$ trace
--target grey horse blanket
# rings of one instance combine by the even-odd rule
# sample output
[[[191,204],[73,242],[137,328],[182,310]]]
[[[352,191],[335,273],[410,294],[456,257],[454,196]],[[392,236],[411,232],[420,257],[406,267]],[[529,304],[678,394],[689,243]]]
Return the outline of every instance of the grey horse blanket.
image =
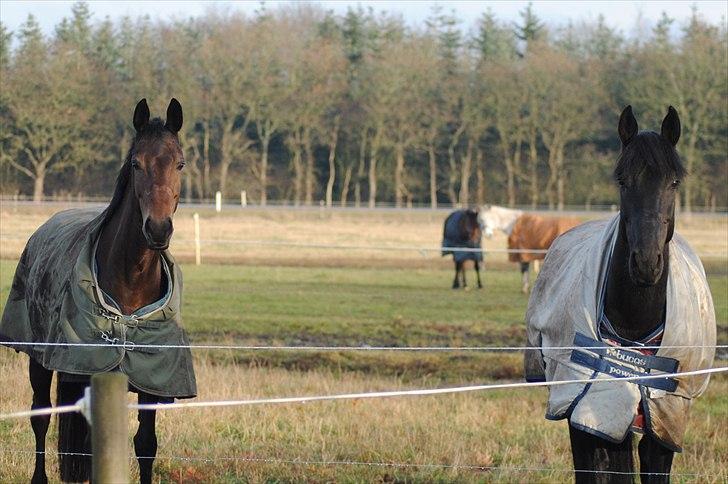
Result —
[[[100,209],[76,209],[61,212],[53,216],[32,235],[19,261],[0,324],[0,343],[26,353],[48,369],[74,375],[86,375],[115,370],[125,373],[134,388],[162,397],[185,398],[196,396],[196,382],[189,348],[141,348],[137,345],[189,345],[180,315],[182,275],[172,256],[166,251],[162,252],[168,279],[168,292],[165,298],[130,315],[124,315],[110,304],[97,283],[94,269],[95,247],[103,221]],[[8,342],[27,342],[116,344],[118,346],[53,346],[13,345]]]
[[[532,381],[544,380],[600,379],[706,369],[712,366],[715,352],[716,326],[714,307],[702,264],[685,240],[676,233],[670,243],[670,257],[667,290],[666,317],[663,329],[638,343],[619,340],[603,315],[603,302],[605,282],[612,250],[618,233],[619,219],[618,215],[611,220],[586,223],[561,235],[550,248],[530,298],[526,316],[528,343],[533,349],[527,351],[525,357],[526,379]],[[571,425],[614,442],[622,442],[630,431],[648,431],[666,446],[677,452],[681,449],[692,399],[703,393],[709,381],[709,375],[643,380],[635,383],[620,381],[596,384],[579,383],[550,387],[546,418],[551,419],[568,418]],[[660,344],[664,346],[653,352],[624,349],[619,346]],[[590,347],[595,349],[554,350],[554,347]],[[669,348],[673,346],[703,346],[690,348]]]
[[[444,256],[451,254],[456,262],[462,262],[466,260],[483,261],[483,255],[481,251],[457,251],[445,249],[455,247],[459,248],[478,249],[482,248],[482,234],[476,242],[469,240],[469,236],[464,227],[466,212],[465,210],[459,210],[451,213],[445,221],[444,234],[442,244],[443,249],[441,255]]]

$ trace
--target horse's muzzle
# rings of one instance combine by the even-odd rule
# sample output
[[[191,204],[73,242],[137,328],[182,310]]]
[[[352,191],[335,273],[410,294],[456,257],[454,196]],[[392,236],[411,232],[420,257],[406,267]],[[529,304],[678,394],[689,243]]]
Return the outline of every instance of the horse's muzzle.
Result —
[[[651,254],[647,252],[637,250],[633,250],[630,255],[629,264],[629,273],[632,280],[636,285],[644,287],[655,285],[660,279],[664,267],[664,263],[662,253],[658,252]]]
[[[143,233],[148,245],[151,250],[167,250],[173,231],[172,219],[168,217],[160,221],[157,221],[147,217],[143,227]]]

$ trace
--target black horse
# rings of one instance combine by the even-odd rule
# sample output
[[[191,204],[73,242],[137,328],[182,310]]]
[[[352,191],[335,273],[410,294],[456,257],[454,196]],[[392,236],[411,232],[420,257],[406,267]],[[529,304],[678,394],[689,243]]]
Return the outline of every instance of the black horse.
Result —
[[[672,106],[663,121],[660,134],[650,131],[638,132],[638,125],[631,108],[627,106],[620,117],[618,131],[622,147],[614,173],[620,191],[620,213],[619,232],[614,248],[607,282],[604,312],[619,336],[637,342],[664,323],[668,282],[669,244],[673,236],[675,223],[675,201],[678,187],[686,174],[675,147],[680,136],[681,127],[678,114]],[[630,473],[634,471],[632,438],[627,437],[620,443],[614,443],[570,426],[570,437],[575,469],[612,471],[616,473],[606,475],[590,472],[576,472],[576,482],[633,482]],[[640,440],[638,449],[642,482],[668,482],[674,453],[648,432]]]
[[[467,287],[464,266],[464,261],[473,260],[478,282],[478,288],[482,288],[480,273],[480,264],[483,260],[482,251],[461,251],[456,248],[481,249],[482,229],[478,211],[473,209],[453,211],[446,219],[444,223],[442,249],[442,256],[452,254],[455,265],[455,276],[452,287],[454,289],[461,287],[460,277],[462,281],[462,288]]]

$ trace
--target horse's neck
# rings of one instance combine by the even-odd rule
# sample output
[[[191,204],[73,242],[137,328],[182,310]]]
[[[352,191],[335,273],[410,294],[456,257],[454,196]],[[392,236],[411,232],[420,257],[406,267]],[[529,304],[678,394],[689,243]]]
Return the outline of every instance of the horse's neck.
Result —
[[[142,230],[141,214],[138,203],[135,197],[127,193],[122,202],[102,228],[96,254],[99,286],[104,292],[113,298],[124,314],[129,314],[159,299],[162,284],[161,267],[161,257],[159,252],[148,249]]]
[[[502,231],[508,236],[510,237],[511,234],[515,225],[515,223],[519,215],[515,215],[502,227]]]
[[[514,227],[517,219],[524,213],[520,210],[511,209],[507,209],[503,208],[501,216],[500,215],[501,221],[500,228],[506,235],[510,237]]]
[[[605,306],[605,314],[614,328],[621,337],[635,341],[649,334],[664,322],[667,291],[667,281],[669,270],[669,245],[665,244],[663,255],[664,266],[662,275],[657,284],[647,287],[641,287],[634,284],[630,277],[628,268],[630,253],[626,239],[620,226],[620,233],[615,244],[608,276]]]

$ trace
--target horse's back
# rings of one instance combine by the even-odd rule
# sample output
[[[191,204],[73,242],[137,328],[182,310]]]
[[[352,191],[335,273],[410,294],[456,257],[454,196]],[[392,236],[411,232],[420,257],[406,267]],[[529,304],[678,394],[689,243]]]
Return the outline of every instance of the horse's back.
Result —
[[[551,245],[557,237],[581,223],[578,219],[565,217],[545,217],[533,214],[523,214],[516,221],[508,239],[508,249],[513,250],[548,250]],[[519,253],[509,253],[510,262],[527,262],[545,258],[545,254],[538,252],[531,253],[523,252]]]
[[[26,251],[32,251],[34,256],[49,257],[55,254],[61,254],[86,234],[84,228],[102,212],[101,208],[67,209],[55,214],[39,227],[31,236],[26,246]]]
[[[0,322],[0,341],[44,341],[48,334],[48,328],[55,315],[60,312],[61,301],[52,299],[54,295],[61,293],[60,288],[69,283],[77,259],[90,224],[101,214],[101,208],[66,210],[55,214],[35,231],[29,239],[17,265],[10,292]],[[30,352],[26,346],[24,350]]]
[[[482,261],[482,252],[457,251],[449,250],[449,248],[481,248],[481,241],[474,242],[470,240],[470,235],[464,227],[464,219],[467,215],[467,209],[452,211],[445,220],[443,229],[442,256],[452,254],[455,260],[459,262],[466,260]]]

